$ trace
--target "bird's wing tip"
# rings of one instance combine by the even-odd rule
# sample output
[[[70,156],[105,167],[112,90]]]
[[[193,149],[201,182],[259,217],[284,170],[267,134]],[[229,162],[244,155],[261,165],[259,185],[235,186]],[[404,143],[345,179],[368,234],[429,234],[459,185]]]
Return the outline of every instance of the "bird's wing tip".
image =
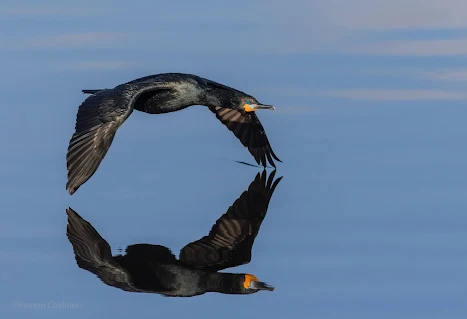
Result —
[[[80,186],[81,185],[77,186],[73,185],[73,182],[69,180],[66,185],[66,189],[70,195],[72,195],[77,191]]]
[[[256,167],[260,167],[260,166],[248,163],[244,161],[235,160],[236,163],[237,161],[237,163],[249,166]]]
[[[273,165],[274,166],[260,165],[256,165],[248,163],[244,161],[240,161],[236,160],[234,161],[237,162],[237,163],[249,166],[260,168],[271,168],[275,170],[277,168]]]
[[[68,191],[69,195],[73,195],[76,191],[76,189],[75,188],[67,187],[66,190]]]
[[[67,214],[69,218],[77,217],[78,215],[76,211],[75,211],[70,207],[69,206],[66,210],[66,214]]]

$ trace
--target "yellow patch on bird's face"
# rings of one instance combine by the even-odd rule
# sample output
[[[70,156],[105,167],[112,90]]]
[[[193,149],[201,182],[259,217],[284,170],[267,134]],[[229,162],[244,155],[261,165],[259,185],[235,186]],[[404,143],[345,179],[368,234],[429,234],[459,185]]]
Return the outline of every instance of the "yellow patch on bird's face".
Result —
[[[243,284],[245,289],[248,289],[250,285],[251,281],[255,281],[258,282],[259,280],[255,276],[250,274],[246,274],[245,276],[245,280]]]
[[[244,104],[244,105],[243,107],[246,112],[252,112],[256,110],[252,108],[251,108],[250,104]]]

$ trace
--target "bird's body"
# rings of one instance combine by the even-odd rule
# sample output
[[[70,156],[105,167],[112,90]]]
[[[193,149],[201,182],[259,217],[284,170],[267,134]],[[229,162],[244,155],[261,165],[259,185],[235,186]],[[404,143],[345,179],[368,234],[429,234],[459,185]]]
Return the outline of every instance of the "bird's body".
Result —
[[[281,178],[274,180],[274,172],[267,180],[264,171],[261,177],[259,173],[250,186],[216,222],[208,235],[190,243],[183,247],[178,260],[169,248],[160,245],[138,244],[128,246],[124,255],[112,256],[110,246],[99,234],[92,225],[70,208],[67,211],[68,217],[67,236],[73,247],[78,266],[95,274],[106,284],[130,292],[155,293],[166,296],[189,297],[211,292],[230,294],[249,294],[262,290],[271,290],[275,289],[260,281],[255,276],[248,274],[225,273],[217,271],[250,263],[252,246],[267,212],[270,199]]]
[[[109,149],[117,130],[131,114],[135,110],[151,114],[160,114],[178,111],[193,105],[203,105],[209,108],[223,124],[227,126],[250,152],[258,163],[266,166],[267,161],[275,167],[274,160],[280,161],[274,153],[270,145],[263,127],[254,111],[261,109],[274,109],[274,107],[260,104],[255,98],[245,93],[216,82],[195,75],[178,73],[166,73],[141,78],[119,85],[112,89],[90,90],[83,90],[84,93],[92,94],[80,105],[77,116],[75,131],[70,141],[67,154],[68,181],[67,189],[71,195],[94,174]]]
[[[200,295],[209,292],[213,292],[231,294],[240,293],[240,290],[236,290],[233,281],[237,281],[240,285],[244,280],[244,276],[241,274],[215,272],[198,269],[188,266],[178,260],[173,256],[167,260],[147,260],[143,262],[136,261],[133,256],[128,258],[129,254],[127,249],[127,254],[118,261],[119,266],[125,268],[132,276],[133,285],[138,289],[128,290],[135,292],[157,293],[165,296],[182,297],[190,297]],[[166,248],[161,246],[144,244],[148,250],[155,249],[157,255],[157,250]],[[139,245],[133,245],[134,248]]]

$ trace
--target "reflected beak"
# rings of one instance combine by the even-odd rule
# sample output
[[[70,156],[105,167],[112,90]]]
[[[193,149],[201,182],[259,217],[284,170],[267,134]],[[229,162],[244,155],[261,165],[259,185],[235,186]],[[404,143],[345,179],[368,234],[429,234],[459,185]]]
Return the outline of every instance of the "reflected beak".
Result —
[[[275,107],[271,105],[257,104],[251,104],[250,106],[253,110],[264,109],[271,110],[275,110]]]
[[[263,290],[274,291],[275,288],[263,282],[251,282],[251,288],[259,290]]]

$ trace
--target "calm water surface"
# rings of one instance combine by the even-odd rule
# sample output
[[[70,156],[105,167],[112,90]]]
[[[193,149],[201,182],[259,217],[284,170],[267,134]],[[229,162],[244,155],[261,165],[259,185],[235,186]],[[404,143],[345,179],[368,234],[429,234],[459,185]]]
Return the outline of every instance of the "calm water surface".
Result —
[[[245,296],[235,296],[210,293],[187,299],[166,298],[158,295],[129,293],[104,285],[92,274],[77,267],[71,246],[66,237],[66,207],[71,206],[94,225],[115,251],[137,242],[163,244],[177,254],[184,245],[205,235],[216,220],[246,188],[260,169],[217,158],[217,154],[249,161],[248,154],[214,121],[209,122],[209,114],[201,108],[149,120],[137,115],[123,127],[99,172],[71,198],[65,194],[64,185],[63,154],[68,136],[57,137],[61,145],[51,146],[49,151],[26,158],[11,153],[18,161],[5,176],[10,185],[3,185],[4,221],[2,225],[2,291],[3,309],[11,318],[38,314],[53,318],[91,316],[101,312],[118,317],[129,315],[186,315],[187,312],[214,318],[220,310],[226,318],[236,317],[240,309],[254,315],[268,314],[280,319],[291,312],[315,315],[324,318],[373,317],[393,318],[410,314],[436,318],[444,314],[457,314],[467,310],[464,302],[467,265],[467,244],[465,208],[465,172],[463,163],[467,160],[458,132],[464,129],[463,122],[456,114],[464,111],[460,108],[445,112],[413,110],[401,117],[396,113],[370,111],[352,114],[344,109],[333,108],[325,112],[295,115],[266,112],[262,118],[273,144],[284,163],[278,165],[277,176],[284,176],[273,197],[253,249],[251,263],[235,268],[235,272],[251,273],[275,286],[277,290]],[[204,123],[195,134],[188,134],[189,128],[177,130],[169,137],[173,142],[161,142],[156,136],[190,116]],[[455,123],[436,137],[429,121],[448,120]],[[53,309],[23,309],[32,303],[45,304],[53,301]],[[58,309],[62,303],[74,305],[80,309]],[[413,121],[426,124],[417,130],[412,129]],[[141,141],[138,135],[147,133]]]
[[[467,110],[463,101],[411,101],[397,100],[375,101],[313,96],[312,90],[356,87],[387,88],[415,88],[418,84],[405,77],[397,80],[360,73],[361,69],[421,65],[429,60],[388,59],[282,50],[287,39],[310,39],[306,29],[297,28],[277,39],[255,34],[284,31],[277,19],[243,23],[237,8],[221,7],[210,1],[209,12],[198,18],[188,15],[178,19],[179,9],[171,7],[153,19],[154,3],[136,17],[126,19],[129,4],[102,19],[84,15],[47,15],[1,18],[0,26],[9,32],[0,55],[2,62],[2,112],[0,116],[0,209],[0,318],[20,318],[169,317],[231,318],[248,317],[286,318],[292,315],[305,318],[451,319],[467,317],[467,125]],[[167,246],[176,254],[189,242],[202,237],[263,169],[238,164],[234,161],[253,162],[250,154],[226,128],[205,107],[193,107],[173,114],[151,115],[135,112],[119,130],[110,150],[96,174],[71,197],[65,190],[66,177],[65,154],[74,127],[77,108],[84,98],[80,90],[113,86],[145,75],[167,71],[193,73],[236,87],[257,97],[263,103],[276,105],[276,111],[257,112],[275,152],[284,163],[278,163],[276,176],[284,176],[274,194],[252,251],[252,262],[226,271],[251,273],[274,286],[276,291],[236,296],[211,293],[191,298],[168,298],[154,294],[129,293],[104,284],[94,275],[77,266],[71,245],[66,236],[66,208],[71,207],[91,223],[111,245],[113,254],[133,243],[152,243]],[[101,34],[102,42],[85,37],[72,38],[71,33],[126,32],[131,36],[115,39]],[[158,32],[157,42],[148,41],[141,33],[149,28]],[[217,36],[220,42],[211,50],[213,40],[206,35]],[[445,66],[460,66],[462,61],[450,61]],[[122,66],[111,61],[138,62]],[[49,36],[53,39],[43,43],[40,36]],[[268,50],[278,41],[280,50]]]

